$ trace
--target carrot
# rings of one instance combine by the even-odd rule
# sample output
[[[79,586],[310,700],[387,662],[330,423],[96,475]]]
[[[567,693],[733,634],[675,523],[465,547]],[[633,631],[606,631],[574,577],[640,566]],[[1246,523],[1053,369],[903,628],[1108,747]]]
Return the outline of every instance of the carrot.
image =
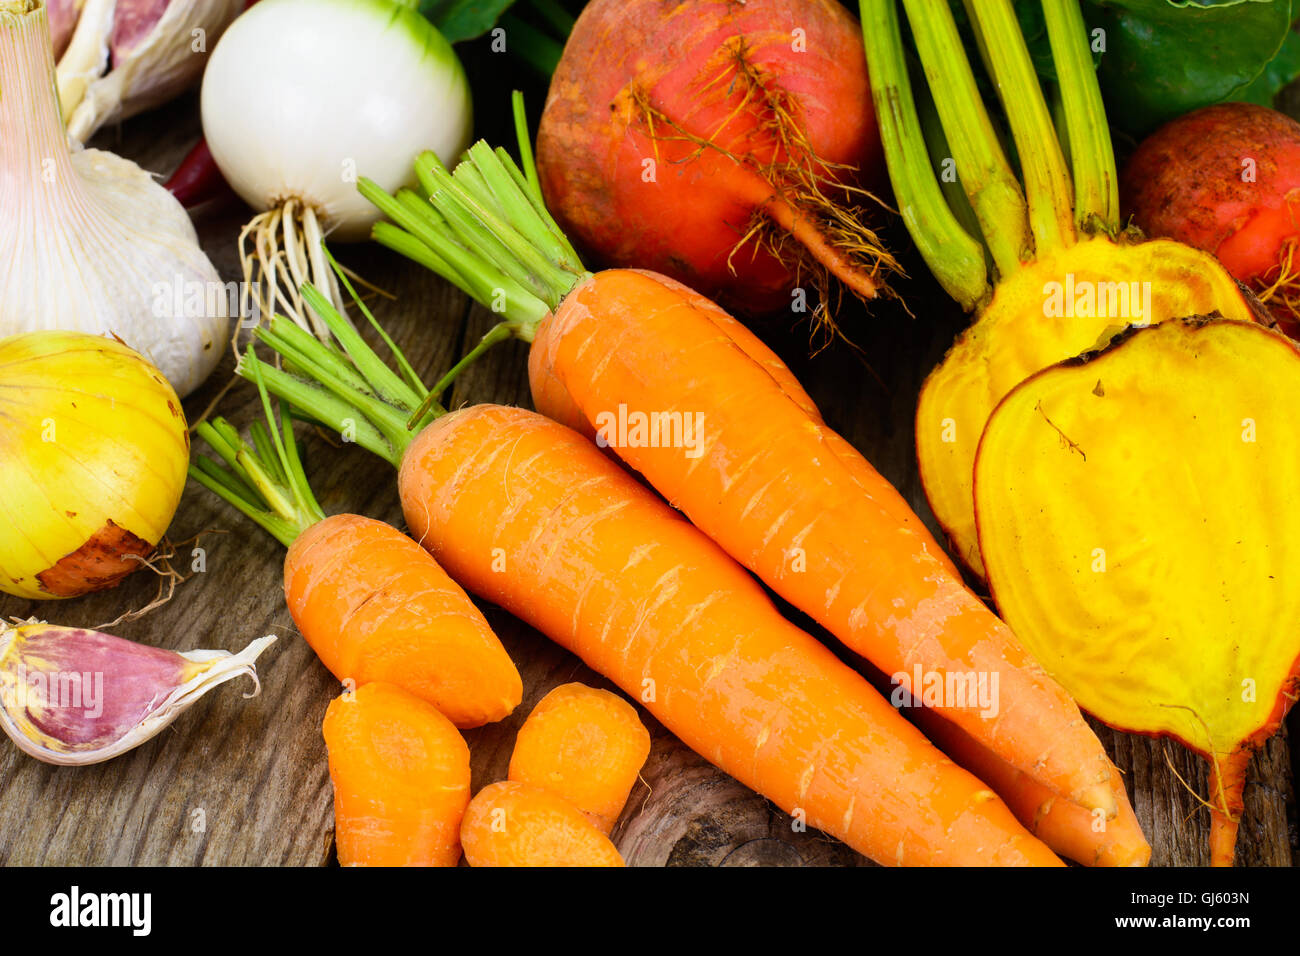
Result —
[[[516,669],[478,608],[427,552],[411,539],[385,523],[357,515],[335,515],[312,526],[293,542],[286,556],[284,572],[286,602],[293,619],[323,663],[340,680],[350,679],[360,686],[376,680],[394,683],[436,706],[458,727],[470,728],[504,719],[522,699],[522,682]]]
[[[1066,798],[1112,817],[1116,812],[1109,759],[1072,700],[1019,645],[1011,631],[964,585],[952,564],[901,496],[847,441],[827,427],[788,370],[721,309],[665,276],[631,269],[588,273],[510,159],[480,143],[469,150],[468,166],[452,177],[430,152],[419,158],[416,171],[432,203],[394,201],[363,180],[362,191],[409,233],[387,223],[374,236],[505,310],[500,330],[530,340],[529,369],[536,408],[606,444],[730,554],[786,599],[888,674],[934,676],[946,683],[972,674],[997,687],[1002,706],[990,709],[965,699],[944,700],[943,714],[1008,762]],[[631,415],[647,426],[636,432]]]
[[[602,833],[609,834],[621,813],[650,751],[650,737],[634,708],[618,695],[570,682],[553,689],[535,707],[519,731],[509,766],[508,779],[547,789],[581,810]]]
[[[842,839],[877,861],[905,864],[1053,864],[1056,857],[1022,830],[1006,808],[982,784],[942,756],[865,682],[821,644],[784,619],[754,580],[712,543],[581,436],[533,412],[496,406],[476,406],[441,417],[421,433],[406,453],[398,482],[411,530],[461,582],[538,628],[643,702],[667,728],[703,756],[800,819]]]
[[[1119,811],[1115,818],[1108,821],[1074,803],[1062,799],[1027,775],[1006,763],[953,724],[927,708],[915,708],[912,717],[929,738],[960,765],[990,785],[1028,830],[1058,854],[1088,866],[1123,867],[1148,865],[1151,849],[1142,832],[1118,772],[1112,767],[1112,782]]]
[[[470,755],[466,743],[452,723],[428,703],[392,684],[374,681],[336,699],[328,707],[323,726],[335,798],[335,835],[340,866],[456,866],[461,854],[460,825],[470,798]]]
[[[280,315],[256,336],[292,362],[291,369],[241,363],[240,374],[264,376],[266,387],[326,427],[348,431],[354,441],[399,466],[399,494],[411,533],[461,584],[533,625],[634,696],[691,748],[793,814],[797,824],[819,827],[875,859],[899,864],[1055,865],[1060,860],[1028,834],[988,788],[944,757],[864,680],[819,642],[783,618],[759,584],[716,545],[581,435],[535,412],[483,405],[446,414],[431,396],[421,409],[410,396],[382,398],[382,361],[319,292],[307,283],[301,292],[343,347],[324,344]],[[410,366],[390,342],[404,375]],[[423,428],[413,436],[407,421]]]
[[[615,846],[581,811],[550,791],[520,782],[504,781],[484,787],[468,805],[461,827],[461,839],[468,862],[474,867],[551,867],[555,866],[620,867],[625,865]]]
[[[268,429],[256,422],[251,448],[224,419],[201,423],[196,430],[227,463],[228,468],[197,455],[190,469],[191,476],[243,512],[288,547],[283,575],[286,603],[296,625],[326,667],[339,679],[361,686],[372,681],[388,681],[431,703],[458,727],[469,728],[505,718],[522,700],[522,681],[515,666],[478,608],[419,545],[388,524],[353,514],[325,517],[303,474],[289,418],[284,415],[282,435],[263,392]],[[255,356],[245,356],[245,367],[255,381],[263,377]]]

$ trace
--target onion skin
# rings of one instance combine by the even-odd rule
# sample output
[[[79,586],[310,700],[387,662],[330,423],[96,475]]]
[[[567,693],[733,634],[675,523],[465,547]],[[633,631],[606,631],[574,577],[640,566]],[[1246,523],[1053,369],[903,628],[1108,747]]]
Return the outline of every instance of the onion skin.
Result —
[[[216,164],[234,191],[257,212],[276,208],[293,198],[314,209],[332,242],[366,240],[379,213],[355,188],[358,174],[376,180],[387,192],[416,184],[412,159],[424,148],[451,162],[469,144],[472,110],[468,81],[453,49],[426,18],[413,9],[385,0],[262,0],[237,18],[213,49],[203,79],[201,97],[203,131]]]
[[[0,340],[0,469],[0,486],[6,490],[0,509],[0,591],[30,599],[68,598],[111,587],[142,564],[134,557],[146,557],[163,536],[177,508],[186,479],[189,447],[188,432],[180,400],[160,372],[134,351],[113,340],[76,332],[47,331],[23,334]]]

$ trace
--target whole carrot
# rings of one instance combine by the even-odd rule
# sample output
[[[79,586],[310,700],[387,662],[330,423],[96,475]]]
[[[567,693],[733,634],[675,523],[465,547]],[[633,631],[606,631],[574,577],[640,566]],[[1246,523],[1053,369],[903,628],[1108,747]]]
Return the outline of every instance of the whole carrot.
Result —
[[[470,757],[467,745],[453,724],[430,704],[394,685],[375,681],[331,701],[322,728],[328,751],[330,775],[334,790],[335,832],[339,862],[342,866],[456,866],[461,854],[460,825],[470,798]]]
[[[549,790],[581,810],[602,833],[609,834],[623,809],[650,750],[650,737],[633,707],[618,695],[578,683],[568,683],[551,690],[535,707],[519,730],[509,766],[508,779]]]
[[[432,704],[458,727],[470,728],[505,718],[522,699],[522,681],[511,659],[477,607],[422,547],[388,524],[357,515],[344,514],[325,517],[305,477],[288,417],[277,430],[274,414],[263,393],[267,425],[254,423],[251,447],[224,419],[201,423],[196,431],[225,460],[227,467],[196,455],[189,471],[193,478],[239,509],[288,547],[283,570],[286,602],[296,625],[323,663],[339,680],[361,685],[374,681],[390,681]],[[245,368],[260,385],[261,367],[252,354],[245,356]]]
[[[1152,849],[1142,832],[1118,771],[1113,769],[1112,782],[1119,811],[1115,818],[1108,820],[1058,796],[1027,775],[1006,763],[955,725],[926,708],[913,710],[915,720],[928,737],[959,764],[991,786],[1028,830],[1058,854],[1088,866],[1119,867],[1140,867],[1149,864]]]
[[[418,158],[416,171],[429,202],[407,193],[393,199],[363,180],[361,190],[398,224],[377,225],[374,238],[439,272],[506,316],[466,361],[509,334],[532,341],[529,368],[535,406],[608,446],[740,563],[850,647],[910,689],[917,677],[954,687],[972,678],[996,689],[993,706],[961,692],[939,702],[944,715],[1004,760],[1068,799],[1113,818],[1117,811],[1108,757],[1071,698],[1018,643],[1012,633],[964,584],[948,558],[896,490],[844,439],[826,426],[791,374],[723,311],[667,277],[634,269],[587,272],[531,187],[532,171],[522,172],[502,153],[479,142],[453,176],[429,152]]]
[[[941,754],[866,682],[819,642],[784,619],[755,580],[711,541],[583,436],[535,412],[482,405],[446,414],[431,401],[426,412],[399,398],[380,400],[374,352],[309,284],[302,294],[345,346],[339,352],[280,316],[257,336],[293,361],[292,370],[264,367],[266,386],[329,428],[349,429],[355,441],[399,467],[399,493],[411,532],[460,583],[532,624],[641,701],[691,748],[795,815],[798,822],[825,830],[879,861],[904,864],[1059,865],[1059,859],[1026,832],[990,790]],[[414,437],[406,422],[424,426]]]
[[[533,412],[497,406],[476,406],[446,415],[424,429],[404,455],[398,482],[408,523],[417,537],[459,581],[535,626],[643,702],[670,730],[700,754],[810,825],[837,836],[877,861],[901,864],[1058,864],[1054,855],[1026,833],[989,789],[945,758],[860,677],[817,641],[784,619],[752,578],[711,542],[581,436]]]
[[[580,810],[550,791],[520,782],[504,781],[484,787],[468,805],[461,827],[461,839],[468,862],[474,867],[621,867],[626,864],[609,840]]]

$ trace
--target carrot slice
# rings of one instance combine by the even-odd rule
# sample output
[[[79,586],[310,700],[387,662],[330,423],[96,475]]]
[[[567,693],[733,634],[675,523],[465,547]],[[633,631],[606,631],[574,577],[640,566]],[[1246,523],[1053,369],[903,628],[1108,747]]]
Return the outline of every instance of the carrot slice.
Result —
[[[520,782],[504,781],[487,786],[476,795],[466,811],[460,832],[467,861],[474,867],[552,867],[556,866],[621,867],[625,865],[617,850],[605,835],[580,810],[550,791]]]
[[[631,705],[615,694],[578,683],[568,683],[551,690],[535,707],[519,731],[509,766],[508,779],[547,789],[581,809],[600,831],[608,835],[621,813],[650,751],[650,736]]]
[[[470,762],[468,746],[455,727],[431,705],[396,686],[376,682],[333,700],[328,708],[323,726],[335,796],[335,831],[339,861],[344,866],[455,866],[460,858],[460,824],[470,797]]]

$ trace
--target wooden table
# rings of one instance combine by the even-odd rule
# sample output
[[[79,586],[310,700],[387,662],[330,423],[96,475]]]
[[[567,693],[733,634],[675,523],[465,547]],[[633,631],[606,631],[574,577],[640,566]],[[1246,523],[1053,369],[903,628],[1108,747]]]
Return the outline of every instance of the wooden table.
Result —
[[[324,865],[333,861],[332,796],[320,727],[326,706],[340,688],[297,633],[282,600],[282,547],[251,522],[191,481],[168,537],[175,543],[199,537],[207,568],[179,587],[174,599],[145,618],[113,629],[124,637],[179,650],[207,647],[237,649],[265,633],[280,637],[258,662],[262,694],[244,701],[238,682],[217,689],[155,739],[116,760],[85,768],[55,768],[24,756],[6,741],[0,744],[0,864]],[[842,324],[862,353],[838,344],[810,358],[808,329],[790,320],[755,325],[796,372],[833,426],[856,445],[934,527],[915,468],[911,423],[920,380],[939,358],[965,320],[914,258],[904,261],[915,278],[898,283],[916,318],[891,305],[842,311]],[[632,865],[864,865],[867,860],[821,833],[793,833],[789,816],[698,757],[643,713],[654,739],[653,751],[612,838]],[[492,317],[442,281],[375,246],[335,248],[345,262],[398,298],[378,305],[376,313],[427,381],[432,381],[491,325]],[[1205,763],[1175,744],[1098,729],[1125,779],[1157,865],[1205,865],[1208,861],[1208,813],[1179,780],[1206,794]],[[555,685],[572,680],[612,687],[578,660],[497,607],[482,608],[519,667],[525,683],[525,701],[507,721],[468,733],[475,789],[504,778],[516,731],[535,703]],[[1296,760],[1284,732],[1273,739],[1253,763],[1238,848],[1238,865],[1290,865],[1300,859],[1295,820]],[[354,511],[401,525],[402,516],[390,467],[357,448],[336,449],[312,435],[305,440],[308,470],[326,512]],[[199,135],[196,100],[191,97],[100,136],[95,145],[114,149],[158,174],[169,174]],[[150,602],[158,583],[143,571],[113,591],[57,604],[0,599],[0,615],[39,616],[68,625],[95,626]],[[513,342],[498,348],[459,380],[450,407],[482,401],[529,406],[524,346]],[[248,211],[236,204],[198,216],[204,247],[227,281],[238,278],[235,236]],[[253,390],[241,383],[221,402],[221,413],[242,427],[259,415]],[[191,418],[201,412],[232,373],[229,357],[208,386],[185,402]],[[479,133],[510,144],[500,117],[480,118]],[[840,645],[787,606],[794,618],[842,653]],[[192,542],[178,549],[179,570],[190,571]],[[894,247],[907,245],[896,219],[887,228]],[[1292,740],[1300,734],[1293,714]]]

